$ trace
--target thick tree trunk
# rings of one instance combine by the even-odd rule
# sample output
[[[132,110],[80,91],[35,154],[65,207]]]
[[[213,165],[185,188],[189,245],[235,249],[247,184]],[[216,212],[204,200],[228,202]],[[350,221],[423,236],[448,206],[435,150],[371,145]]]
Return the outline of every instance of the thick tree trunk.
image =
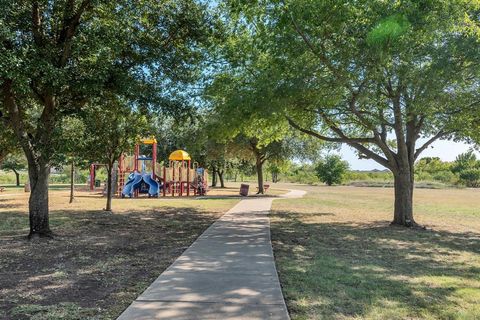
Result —
[[[70,181],[70,198],[69,203],[73,203],[74,199],[74,177],[75,167],[73,158],[71,164]]]
[[[212,182],[211,187],[216,187],[217,185],[217,170],[215,166],[212,166]]]
[[[264,186],[263,167],[263,162],[257,157],[256,163],[256,167],[258,184],[258,190],[257,194],[264,194]]]
[[[14,174],[15,172],[16,178],[16,186],[19,187],[20,185],[20,176],[18,172],[14,169],[13,170]]]
[[[391,224],[411,227],[416,225],[413,216],[413,196],[414,184],[413,173],[408,170],[403,170],[394,174],[395,199],[394,214],[394,219]]]
[[[225,188],[224,177],[224,170],[219,170],[217,171],[220,182],[220,186],[221,188]]]
[[[107,199],[105,211],[112,211],[112,205],[111,207],[112,199],[112,175],[113,165],[107,165]]]
[[[31,190],[29,201],[29,209],[30,231],[28,238],[30,239],[34,237],[52,237],[52,233],[49,226],[49,208],[48,187],[48,183],[50,171],[50,167],[47,165],[38,165],[29,163],[29,175]]]

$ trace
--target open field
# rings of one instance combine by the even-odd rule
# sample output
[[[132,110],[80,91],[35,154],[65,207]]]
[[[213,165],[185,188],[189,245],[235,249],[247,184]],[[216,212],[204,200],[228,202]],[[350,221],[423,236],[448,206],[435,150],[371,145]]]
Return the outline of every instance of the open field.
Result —
[[[133,300],[140,293],[213,222],[238,201],[237,199],[207,199],[203,200],[187,199],[121,199],[113,201],[114,214],[104,212],[105,199],[97,195],[78,191],[75,203],[68,205],[68,191],[50,191],[51,213],[51,226],[56,235],[55,239],[30,243],[24,238],[28,231],[27,200],[29,194],[5,194],[0,197],[0,319],[115,319]]]
[[[272,237],[278,270],[289,309],[293,320],[302,319],[480,319],[480,190],[435,190],[419,189],[415,190],[416,221],[429,227],[427,231],[410,230],[388,226],[392,216],[393,188],[321,187],[296,186],[309,191],[305,198],[274,202],[274,214],[272,218]]]
[[[392,216],[393,188],[324,187],[281,184],[268,191],[270,195],[282,194],[286,188],[306,189],[309,193],[304,198],[275,201],[271,225],[276,261],[282,285],[292,319],[480,319],[480,190],[465,189],[439,190],[415,189],[416,221],[429,227],[425,232],[388,226]],[[68,190],[51,190],[51,225],[57,235],[54,240],[28,243],[25,239],[28,229],[26,206],[28,194],[22,192],[4,193],[0,198],[0,319],[113,319],[214,221],[237,202],[238,184],[229,184],[230,188],[213,190],[206,199],[118,199],[113,202],[114,214],[102,212],[106,199],[88,192],[78,192],[75,203],[68,205]]]

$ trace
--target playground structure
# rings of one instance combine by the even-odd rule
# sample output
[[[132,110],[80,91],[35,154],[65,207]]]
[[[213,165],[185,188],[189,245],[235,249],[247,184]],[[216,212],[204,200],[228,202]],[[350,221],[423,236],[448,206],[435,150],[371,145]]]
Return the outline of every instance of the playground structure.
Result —
[[[192,195],[197,196],[205,195],[207,191],[208,181],[208,172],[203,168],[199,168],[197,163],[192,161],[190,155],[186,152],[182,150],[177,150],[171,153],[169,157],[169,166],[164,166],[157,162],[157,142],[155,138],[149,139],[142,139],[136,144],[133,157],[122,154],[116,165],[115,175],[114,184],[116,195],[123,197],[135,198],[142,194],[146,194],[150,197],[169,196],[176,197],[188,196]],[[90,176],[90,190],[94,191],[95,185],[95,170],[102,165],[95,163],[91,165]],[[140,145],[151,145],[152,148],[151,157],[140,155]]]

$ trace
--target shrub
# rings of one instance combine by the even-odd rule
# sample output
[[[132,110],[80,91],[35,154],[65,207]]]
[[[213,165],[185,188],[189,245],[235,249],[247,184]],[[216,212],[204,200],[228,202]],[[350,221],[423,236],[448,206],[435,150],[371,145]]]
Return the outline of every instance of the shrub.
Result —
[[[348,163],[342,160],[340,156],[336,155],[329,155],[316,166],[316,173],[318,178],[323,182],[330,186],[334,184],[338,184],[342,183],[345,174],[349,167]]]
[[[480,169],[479,169],[473,168],[475,169],[465,169],[461,171],[460,171],[459,175],[460,181],[462,181],[468,187],[476,188],[480,187]]]

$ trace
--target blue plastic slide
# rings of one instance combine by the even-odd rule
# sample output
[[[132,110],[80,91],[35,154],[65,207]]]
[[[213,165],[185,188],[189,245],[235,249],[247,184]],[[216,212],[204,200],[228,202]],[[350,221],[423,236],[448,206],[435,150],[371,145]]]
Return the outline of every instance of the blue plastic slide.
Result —
[[[141,174],[136,172],[130,174],[122,192],[122,197],[133,197],[134,191],[140,188],[143,181],[149,186],[148,192],[149,196],[158,196],[159,190],[159,183],[152,178],[151,174],[145,173]]]
[[[158,182],[153,179],[150,174],[145,173],[144,175],[143,173],[143,181],[149,185],[149,190],[148,192],[150,196],[158,196],[159,189],[159,185]]]
[[[139,187],[141,183],[143,178],[141,174],[136,172],[133,173],[132,173],[128,176],[128,180],[125,185],[122,192],[122,197],[133,197],[133,191]]]

